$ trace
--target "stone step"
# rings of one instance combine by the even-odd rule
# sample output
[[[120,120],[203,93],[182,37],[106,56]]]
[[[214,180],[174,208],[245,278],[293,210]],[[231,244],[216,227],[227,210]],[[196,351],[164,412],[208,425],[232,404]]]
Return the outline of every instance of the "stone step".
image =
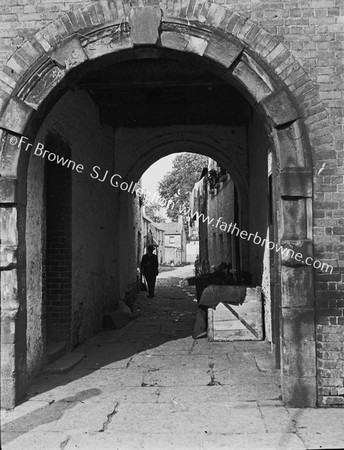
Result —
[[[69,372],[73,368],[85,357],[85,353],[74,351],[68,353],[50,364],[48,366],[45,371],[52,374],[61,374]]]

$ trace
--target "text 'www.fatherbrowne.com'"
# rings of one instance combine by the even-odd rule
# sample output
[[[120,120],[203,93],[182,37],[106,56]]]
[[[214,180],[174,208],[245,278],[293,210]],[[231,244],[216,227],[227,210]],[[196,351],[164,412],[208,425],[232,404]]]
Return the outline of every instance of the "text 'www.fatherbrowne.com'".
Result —
[[[179,213],[185,216],[188,216],[199,222],[205,223],[219,229],[224,232],[234,234],[244,240],[253,242],[256,245],[265,246],[270,250],[274,250],[278,253],[280,253],[284,259],[293,259],[300,264],[306,264],[307,266],[311,266],[322,271],[332,273],[333,271],[333,266],[319,260],[315,260],[310,256],[304,258],[303,254],[295,251],[291,248],[285,247],[279,244],[260,237],[257,232],[255,233],[250,233],[245,230],[240,230],[236,223],[230,223],[224,222],[222,217],[218,218],[217,220],[197,211],[191,211],[191,208],[185,203],[179,207]]]

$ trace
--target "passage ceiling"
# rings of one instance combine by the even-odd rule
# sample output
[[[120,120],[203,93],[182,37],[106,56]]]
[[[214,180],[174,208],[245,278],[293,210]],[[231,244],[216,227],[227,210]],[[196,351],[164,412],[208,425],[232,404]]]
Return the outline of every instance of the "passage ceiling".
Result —
[[[113,126],[154,126],[184,124],[221,124],[240,125],[244,124],[250,119],[252,112],[250,105],[239,92],[211,70],[208,65],[192,58],[187,59],[161,57],[152,58],[133,59],[115,64],[103,69],[94,71],[78,80],[77,87],[90,93],[100,108],[102,121]]]

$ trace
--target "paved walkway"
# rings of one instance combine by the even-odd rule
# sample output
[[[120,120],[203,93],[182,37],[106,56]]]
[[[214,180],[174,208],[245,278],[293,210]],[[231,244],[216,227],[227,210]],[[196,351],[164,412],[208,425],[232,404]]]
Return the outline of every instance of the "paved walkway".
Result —
[[[293,409],[284,407],[281,401],[278,371],[274,370],[268,344],[264,342],[211,343],[204,339],[194,341],[191,336],[197,304],[194,300],[193,288],[185,286],[181,279],[161,277],[158,282],[156,299],[148,299],[142,295],[137,304],[138,317],[123,329],[103,332],[78,348],[87,355],[76,367],[65,375],[43,374],[31,387],[26,401],[12,411],[3,414],[2,429],[2,449],[35,450],[65,449],[100,450],[132,450],[136,449],[157,450],[173,449],[192,450],[321,449],[344,448],[344,409]]]

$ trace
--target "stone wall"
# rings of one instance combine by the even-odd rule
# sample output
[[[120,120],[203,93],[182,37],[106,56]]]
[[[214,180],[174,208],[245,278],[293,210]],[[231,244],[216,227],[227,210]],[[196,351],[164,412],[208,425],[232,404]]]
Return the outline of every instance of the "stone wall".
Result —
[[[269,197],[268,186],[269,182],[268,175],[268,156],[270,145],[269,139],[259,118],[254,114],[251,122],[248,127],[249,155],[249,232],[254,234],[257,233],[259,237],[267,242],[271,241],[275,243],[278,240],[273,235],[269,217],[273,212],[268,210],[273,201]],[[264,306],[264,325],[266,337],[270,342],[277,338],[272,336],[271,297],[271,290],[270,286],[271,278],[271,263],[270,252],[266,243],[262,246],[250,241],[248,248],[250,271],[253,276],[252,283],[262,287],[262,291]],[[271,155],[274,159],[277,155]]]
[[[248,139],[249,143],[248,148],[249,155],[248,160],[248,170],[249,174],[248,179],[249,185],[248,232],[253,234],[257,233],[262,240],[266,238],[268,218],[268,149],[270,144],[262,123],[258,118],[255,113],[248,128]],[[253,283],[261,286],[263,275],[263,266],[262,264],[264,252],[264,246],[258,245],[250,241],[247,245],[249,249],[249,270],[253,275]]]
[[[27,211],[26,224],[27,262],[27,335],[26,339],[27,343],[27,375],[29,379],[38,373],[45,361],[46,340],[45,325],[43,317],[45,317],[45,305],[43,301],[43,274],[45,263],[44,250],[45,252],[45,219],[44,196],[44,161],[40,158],[32,158],[28,170],[27,193],[27,201],[28,207]],[[39,133],[36,142],[41,142],[45,133]]]
[[[223,262],[230,263],[234,269],[235,265],[235,260],[233,240],[235,239],[233,235],[220,229],[221,223],[224,222],[228,224],[234,223],[234,184],[229,175],[226,180],[220,183],[220,186],[212,193],[208,193],[208,217],[216,224],[217,220],[221,219],[218,227],[212,226],[208,227],[208,244],[209,262],[211,270]]]
[[[102,328],[103,313],[116,306],[115,283],[115,257],[116,247],[113,229],[115,225],[115,197],[109,186],[90,176],[94,165],[112,169],[113,162],[112,132],[110,128],[103,128],[97,118],[97,108],[88,95],[84,93],[67,93],[56,105],[48,115],[38,135],[37,142],[44,142],[45,148],[60,155],[64,154],[64,148],[68,142],[69,153],[66,157],[84,166],[85,170],[81,173],[66,167],[59,166],[55,161],[46,161],[47,190],[51,189],[51,199],[47,194],[47,253],[45,322],[36,329],[46,326],[47,339],[55,341],[67,341],[68,345],[76,345]],[[44,207],[41,193],[45,173],[41,170],[28,192],[29,211],[28,224],[32,221],[41,226],[44,215]],[[28,251],[27,256],[29,273],[36,260],[35,253],[30,251],[31,246],[41,256],[44,251],[44,242],[38,231],[34,232],[30,225],[27,233]],[[35,289],[30,287],[32,276],[29,276],[29,296],[35,296],[35,310],[42,308],[42,283],[37,283]],[[43,161],[42,157],[31,155],[30,174],[38,164],[42,165]],[[70,244],[67,243],[65,234],[61,228],[64,222],[68,228]],[[66,176],[70,179],[70,189],[63,180]],[[36,272],[37,280],[41,279],[40,267]],[[41,240],[40,245],[34,245],[36,239]],[[27,317],[33,316],[29,307]],[[34,202],[39,203],[39,208],[34,206]],[[40,320],[41,316],[37,315],[35,321]],[[33,174],[28,178],[34,180]]]
[[[186,244],[186,257],[187,263],[194,264],[196,259],[199,254],[199,241],[191,241]]]

